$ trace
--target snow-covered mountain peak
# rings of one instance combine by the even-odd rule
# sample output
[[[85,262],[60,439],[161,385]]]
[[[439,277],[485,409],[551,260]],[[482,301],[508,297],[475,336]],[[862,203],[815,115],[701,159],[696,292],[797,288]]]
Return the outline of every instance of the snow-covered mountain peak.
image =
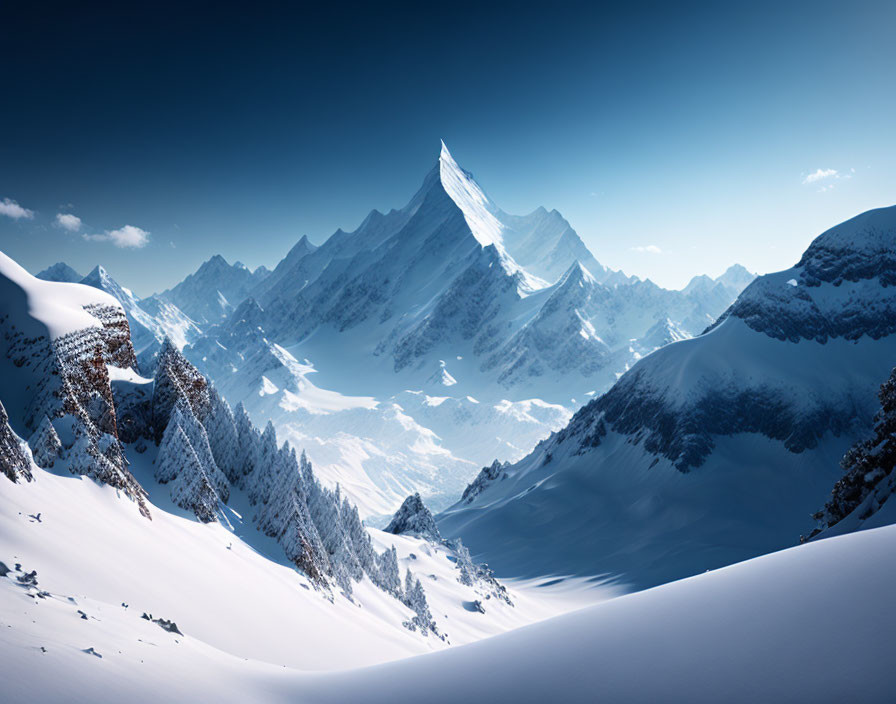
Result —
[[[742,290],[757,277],[751,272],[743,266],[739,264],[733,264],[720,276],[715,280],[738,291]]]
[[[193,273],[176,286],[158,295],[179,308],[193,320],[199,323],[215,323],[229,315],[248,295],[253,288],[264,281],[271,274],[264,267],[260,267],[253,272],[239,262],[230,265],[221,254],[216,254],[206,261]]]
[[[439,161],[439,176],[440,182],[446,193],[462,212],[467,223],[474,236],[482,246],[494,245],[503,251],[503,225],[494,214],[497,210],[473,178],[471,174],[460,167],[451,155],[443,141]]]
[[[114,280],[101,265],[97,265],[79,282],[96,287],[105,283],[114,282]]]
[[[682,291],[686,296],[695,292],[705,292],[712,288],[715,282],[710,276],[703,274],[693,277]]]
[[[663,346],[640,359],[607,391],[579,410],[570,422],[525,459],[494,475],[470,504],[457,504],[438,521],[443,535],[460,537],[491,564],[520,576],[537,561],[541,573],[573,574],[584,565],[589,574],[615,574],[643,587],[782,547],[807,530],[807,517],[823,503],[843,451],[859,437],[875,412],[875,393],[896,359],[896,236],[896,209],[872,212],[819,236],[796,267],[755,279],[710,332],[685,340],[673,314],[653,319],[647,335],[628,341],[634,349]],[[576,321],[559,305],[557,315],[545,320],[546,304],[537,323],[543,328],[526,348],[539,353],[558,330],[577,332]],[[532,354],[511,356],[514,369],[543,360]],[[865,485],[870,468],[861,467],[854,483]],[[550,538],[540,542],[539,528],[551,524]],[[567,331],[564,339],[587,340]],[[639,292],[640,285],[631,287],[627,300]],[[563,555],[564,541],[576,547]]]
[[[231,266],[221,254],[215,254],[201,265],[197,272],[197,273],[204,273],[224,271],[231,268]],[[239,268],[239,263],[235,263],[232,268]]]
[[[654,326],[652,326],[642,338],[637,341],[639,347],[645,354],[670,344],[692,337],[685,332],[669,318],[667,317],[658,319]]]
[[[138,299],[131,290],[119,284],[107,271],[103,266],[97,265],[89,274],[82,279],[79,283],[104,291],[114,297],[125,309],[125,311],[133,317],[134,309],[138,303]],[[140,320],[141,325],[147,322]]]
[[[896,206],[867,211],[828,230],[817,237],[806,251],[796,267],[803,269],[802,276],[808,285],[816,285],[820,282],[833,282],[838,285],[841,280],[852,281],[881,277],[881,283],[885,285],[896,283]]]
[[[74,283],[80,282],[83,276],[66,263],[62,262],[57,263],[45,269],[37,274],[36,277],[47,281]]]
[[[303,235],[299,241],[294,246],[291,252],[302,252],[306,254],[310,253],[314,251],[319,247],[311,243],[307,235]]]
[[[896,206],[866,212],[819,235],[810,245],[796,266],[787,270],[759,277],[749,285],[715,326],[729,317],[741,318],[750,328],[781,340],[813,339],[822,343],[834,338],[857,340],[866,335],[875,340],[896,333],[896,300],[891,289],[896,282]]]
[[[588,269],[576,259],[561,279],[559,283],[560,287],[567,286],[577,285],[582,287],[592,285],[596,285],[598,282]]]

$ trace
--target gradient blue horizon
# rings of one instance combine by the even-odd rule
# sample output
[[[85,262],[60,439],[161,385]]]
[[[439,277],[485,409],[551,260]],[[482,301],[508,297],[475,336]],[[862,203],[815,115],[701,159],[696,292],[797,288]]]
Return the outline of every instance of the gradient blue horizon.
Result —
[[[502,209],[514,213],[554,207],[566,217],[602,263],[677,289],[698,273],[717,275],[735,261],[761,273],[791,266],[815,235],[862,210],[896,204],[896,94],[894,90],[896,4],[878,3],[834,4],[563,4],[539,8],[456,3],[445,7],[349,5],[279,8],[259,4],[240,10],[213,5],[156,7],[6,8],[0,36],[5,105],[0,114],[0,194],[35,212],[31,219],[0,215],[0,248],[34,272],[61,259],[84,273],[98,263],[141,296],[170,287],[215,253],[254,266],[273,266],[303,234],[319,244],[338,228],[353,230],[370,210],[403,207],[437,159],[440,138]],[[128,225],[150,232],[148,246],[132,250],[82,238]],[[85,223],[78,234],[53,225],[58,212],[72,212]],[[819,169],[838,174],[803,183]]]

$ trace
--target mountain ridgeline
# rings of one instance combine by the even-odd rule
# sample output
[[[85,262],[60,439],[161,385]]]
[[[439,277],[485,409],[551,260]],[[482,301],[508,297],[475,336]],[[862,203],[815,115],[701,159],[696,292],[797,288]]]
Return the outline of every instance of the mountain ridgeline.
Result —
[[[539,397],[560,402],[585,389],[604,391],[636,359],[655,348],[655,325],[668,321],[678,338],[699,334],[723,312],[753,275],[736,266],[717,279],[707,279],[682,291],[671,291],[600,265],[570,225],[558,212],[539,208],[525,216],[508,215],[490,200],[469,172],[461,168],[443,145],[438,162],[424,179],[423,185],[404,208],[384,213],[373,210],[354,232],[338,231],[317,248],[303,238],[272,271],[242,291],[257,304],[260,326],[269,340],[314,359],[327,359],[334,376],[354,380],[351,370],[363,364],[377,380],[377,387],[420,388],[446,378],[437,373],[443,363],[459,394]],[[215,308],[219,291],[211,261],[180,285],[205,307]],[[185,354],[214,378],[239,365],[239,355],[203,367],[205,355],[186,349]],[[207,328],[208,342],[193,343],[203,351],[218,342],[219,328]],[[178,287],[162,295],[190,314],[191,308],[174,294]],[[225,297],[237,309],[241,302],[235,293]]]

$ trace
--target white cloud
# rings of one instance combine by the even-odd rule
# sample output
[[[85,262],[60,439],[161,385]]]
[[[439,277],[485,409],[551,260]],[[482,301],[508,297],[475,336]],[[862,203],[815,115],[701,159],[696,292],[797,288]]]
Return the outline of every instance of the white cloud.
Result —
[[[70,213],[57,213],[55,219],[56,225],[71,232],[76,232],[81,228],[82,222],[80,218]]]
[[[651,244],[644,246],[637,246],[631,247],[631,250],[637,252],[642,253],[657,254],[657,255],[662,253],[661,248],[655,245]]]
[[[0,203],[0,215],[4,215],[15,219],[19,219],[23,218],[28,219],[32,219],[34,215],[34,212],[21,206],[15,201],[5,197]]]
[[[84,239],[96,241],[111,241],[116,247],[123,248],[141,248],[148,244],[150,233],[138,227],[129,225],[126,225],[116,230],[108,231],[103,234],[84,235]]]
[[[820,168],[815,171],[805,176],[802,182],[804,184],[809,184],[830,178],[839,178],[839,172],[835,169],[822,169]]]

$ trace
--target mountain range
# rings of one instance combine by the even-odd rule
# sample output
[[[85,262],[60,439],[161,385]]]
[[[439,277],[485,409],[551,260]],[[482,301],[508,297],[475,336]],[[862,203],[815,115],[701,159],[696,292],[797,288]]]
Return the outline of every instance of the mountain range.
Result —
[[[243,403],[256,423],[272,419],[283,436],[308,447],[326,481],[339,482],[369,517],[389,514],[415,489],[437,508],[446,507],[486,461],[520,459],[536,442],[559,428],[589,396],[604,392],[632,363],[668,342],[698,335],[723,312],[753,275],[736,265],[716,280],[704,277],[683,291],[671,291],[602,266],[559,212],[539,208],[525,216],[508,215],[491,201],[469,172],[459,167],[444,144],[436,164],[405,208],[384,213],[373,210],[353,233],[339,230],[318,247],[303,237],[273,269],[253,272],[215,256],[175,288],[142,301],[162,300],[186,312],[204,331],[183,348],[185,356],[217,383],[230,403]],[[465,433],[457,437],[458,418],[463,418]]]
[[[59,700],[73,694],[99,700],[205,697],[227,702],[254,693],[262,701],[391,701],[424,682],[433,702],[470,698],[749,701],[793,698],[886,701],[888,651],[875,640],[893,624],[892,594],[896,475],[896,207],[868,211],[817,236],[794,267],[757,278],[738,265],[674,292],[602,266],[559,213],[540,208],[527,216],[507,215],[443,147],[438,162],[405,208],[369,215],[354,233],[339,231],[318,247],[302,238],[273,269],[251,270],[215,255],[180,285],[141,300],[99,266],[83,277],[62,262],[34,276],[0,252],[0,619],[6,624],[0,661],[4,693],[18,700]],[[663,676],[642,677],[647,662]]]

